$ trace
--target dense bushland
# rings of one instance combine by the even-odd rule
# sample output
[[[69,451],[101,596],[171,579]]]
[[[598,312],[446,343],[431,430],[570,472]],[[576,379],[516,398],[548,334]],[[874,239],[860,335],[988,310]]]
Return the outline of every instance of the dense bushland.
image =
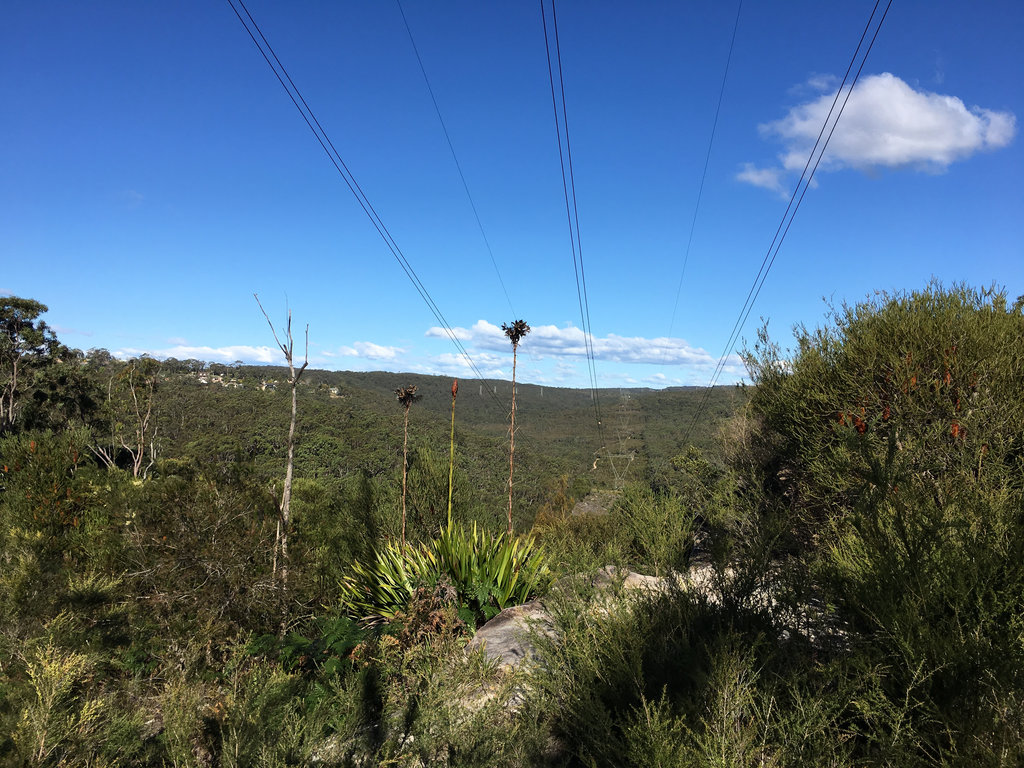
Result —
[[[0,436],[0,765],[752,765],[1018,765],[1024,750],[1024,300],[1010,305],[1000,292],[930,286],[920,292],[876,298],[836,310],[819,330],[797,329],[794,349],[784,350],[763,332],[747,355],[751,386],[714,395],[715,418],[683,446],[696,392],[632,393],[605,410],[644,418],[642,431],[621,431],[620,453],[635,452],[630,477],[604,515],[573,516],[574,503],[593,490],[610,490],[613,478],[572,424],[590,405],[580,393],[518,385],[514,526],[524,537],[507,537],[508,446],[503,425],[487,416],[489,397],[464,385],[456,418],[451,527],[448,523],[450,382],[402,376],[425,395],[409,417],[405,547],[401,543],[403,413],[394,404],[395,377],[309,371],[300,389],[288,591],[281,590],[274,547],[290,403],[271,369],[205,365],[198,361],[128,361],[65,349],[39,319],[41,304],[7,301],[0,319],[22,331],[0,346],[5,425]],[[502,607],[542,591],[549,581],[611,564],[669,579],[666,591],[609,611],[585,580],[569,580],[547,597],[559,638],[538,637],[540,664],[505,677],[462,651],[477,626]],[[670,585],[687,571],[702,574],[702,590]],[[200,383],[216,374],[232,387]]]

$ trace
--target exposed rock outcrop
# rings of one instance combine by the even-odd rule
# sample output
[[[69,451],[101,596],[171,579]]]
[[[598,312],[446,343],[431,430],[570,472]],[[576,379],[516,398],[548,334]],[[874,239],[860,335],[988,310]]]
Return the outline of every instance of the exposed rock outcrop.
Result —
[[[670,578],[643,575],[611,566],[606,566],[593,573],[567,576],[555,582],[549,592],[549,597],[537,599],[525,604],[505,609],[481,628],[467,646],[468,654],[480,650],[502,670],[513,670],[537,657],[536,641],[539,636],[558,637],[549,603],[552,597],[572,592],[585,592],[592,595],[589,610],[608,611],[616,601],[622,601],[633,595],[644,593],[655,594],[668,590],[672,585]],[[682,580],[680,587],[691,583],[689,578]]]

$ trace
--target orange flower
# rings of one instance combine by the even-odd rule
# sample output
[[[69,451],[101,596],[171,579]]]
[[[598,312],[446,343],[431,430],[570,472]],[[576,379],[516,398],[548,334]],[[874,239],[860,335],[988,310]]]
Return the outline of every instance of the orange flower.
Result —
[[[452,384],[451,391],[452,396],[453,400],[457,397],[458,387],[458,380],[454,379]]]
[[[960,436],[961,430],[959,425],[957,421],[953,421],[951,431],[954,438],[958,438]]]

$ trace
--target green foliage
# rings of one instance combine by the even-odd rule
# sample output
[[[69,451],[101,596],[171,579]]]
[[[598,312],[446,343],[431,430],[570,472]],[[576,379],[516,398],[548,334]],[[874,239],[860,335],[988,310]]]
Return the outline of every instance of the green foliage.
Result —
[[[409,538],[422,539],[435,534],[446,525],[449,467],[441,454],[428,447],[411,449],[409,459]],[[467,515],[470,505],[470,485],[466,473],[457,468],[453,472],[452,506],[454,519],[460,519]]]
[[[102,699],[83,695],[83,689],[91,674],[96,662],[84,654],[66,651],[48,644],[33,651],[25,662],[32,698],[24,709],[14,738],[15,744],[26,763],[41,765],[67,764],[82,756],[97,744],[93,742],[104,716],[105,703]]]
[[[549,575],[545,554],[532,537],[521,538],[483,532],[474,523],[469,531],[458,523],[442,529],[438,537],[430,542],[438,574],[448,577],[458,593],[461,605],[472,612],[463,618],[474,620],[478,624],[491,618],[506,607],[525,603],[546,586]],[[472,626],[474,621],[466,620]]]
[[[305,688],[303,680],[264,662],[254,661],[241,666],[232,677],[231,686],[222,699],[216,701],[211,713],[216,720],[220,737],[220,764],[237,768],[253,766],[307,766],[312,762],[323,737],[327,716],[324,706],[307,700],[303,695]]]
[[[246,649],[249,654],[256,656],[268,656],[277,658],[286,671],[321,675],[328,677],[349,670],[351,666],[349,657],[353,649],[368,638],[368,632],[347,615],[329,614],[311,621],[302,633],[295,631],[289,632],[283,639],[273,634],[264,634],[250,642]]]
[[[27,430],[62,430],[94,425],[105,396],[97,380],[84,368],[81,352],[60,346],[56,349],[47,362],[34,370],[28,389],[31,396],[23,399],[22,427]]]
[[[626,566],[627,558],[624,545],[617,524],[607,515],[579,515],[560,518],[537,526],[534,531],[549,554],[552,570],[558,574],[572,574],[596,570],[606,565]]]
[[[410,544],[403,548],[398,542],[391,542],[378,549],[371,564],[355,562],[339,584],[341,606],[353,616],[370,622],[392,619],[407,606],[419,586],[435,586],[441,578],[448,579],[456,591],[467,622],[474,626],[507,607],[525,602],[547,583],[548,571],[544,554],[531,537],[523,539],[484,532],[474,524],[469,530],[458,524],[442,529],[437,537],[424,544]]]
[[[611,512],[612,520],[622,541],[628,561],[641,571],[656,575],[686,571],[694,544],[695,518],[681,497],[671,493],[658,493],[647,487],[634,484],[624,488]]]
[[[830,325],[812,333],[798,328],[796,352],[788,360],[764,333],[748,361],[756,387],[750,401],[750,446],[739,466],[749,495],[767,526],[775,529],[776,551],[793,553],[800,581],[821,587],[820,597],[857,640],[851,641],[866,664],[885,673],[875,674],[878,711],[906,711],[903,733],[914,733],[915,755],[957,754],[979,756],[979,744],[999,744],[1004,754],[1020,753],[1024,732],[1007,724],[1002,711],[1024,691],[1024,623],[1020,609],[1024,595],[1024,400],[1024,319],[1019,302],[1009,309],[1002,293],[957,287],[947,290],[933,284],[922,292],[880,298],[835,312]],[[909,690],[919,705],[906,708]]]
[[[367,564],[357,561],[351,562],[348,572],[338,584],[340,604],[343,610],[355,617],[371,623],[391,619],[408,604],[417,587],[435,573],[429,551],[424,545],[412,544],[403,547],[400,542],[391,541],[378,548],[372,561]]]
[[[535,530],[550,552],[554,566],[559,573],[569,574],[595,570],[606,565],[624,566],[646,574],[659,575],[686,571],[694,546],[698,520],[695,510],[707,512],[714,504],[709,490],[703,499],[696,493],[685,500],[673,491],[656,491],[645,485],[629,484],[615,496],[609,512],[590,512],[574,515],[557,512],[555,505],[547,506],[537,520]]]
[[[39,316],[49,310],[46,306],[34,300],[15,297],[0,297],[0,434],[12,430],[15,426],[22,403],[22,396],[31,381],[36,370],[46,366],[51,360],[51,354],[57,346],[56,336]]]
[[[112,373],[107,386],[108,396],[101,415],[102,426],[96,429],[96,444],[93,450],[106,466],[127,468],[135,478],[145,478],[155,462],[157,453],[156,438],[158,431],[157,418],[154,412],[158,402],[157,394],[160,368],[160,362],[146,355],[128,361]]]

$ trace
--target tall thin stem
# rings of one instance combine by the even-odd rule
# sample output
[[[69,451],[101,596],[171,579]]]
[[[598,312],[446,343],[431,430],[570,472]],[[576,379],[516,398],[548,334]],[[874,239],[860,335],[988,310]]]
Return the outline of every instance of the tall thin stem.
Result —
[[[508,487],[509,487],[508,510],[508,534],[510,538],[513,532],[512,521],[513,497],[513,471],[514,467],[515,433],[516,395],[516,371],[517,351],[518,343],[513,341],[513,364],[512,387],[512,402],[510,426],[510,467]]]
[[[508,516],[508,534],[511,539],[513,532],[512,522],[513,500],[513,473],[514,467],[516,395],[516,375],[517,353],[518,344],[524,336],[530,332],[530,327],[524,320],[516,320],[510,324],[503,324],[501,328],[512,344],[513,348],[512,395],[512,405],[510,419],[510,466],[508,486],[509,493]]]
[[[420,398],[416,394],[417,388],[414,384],[394,390],[398,401],[404,408],[403,462],[402,469],[402,521],[401,525],[402,531],[402,547],[404,551],[406,543],[406,518],[407,477],[408,461],[407,456],[409,412],[412,404]]]
[[[408,423],[410,404],[405,404],[404,427],[403,454],[402,493],[402,525],[401,532],[402,548],[404,549],[406,545],[406,504],[407,482],[407,452],[408,430]]]
[[[451,391],[452,395],[451,410],[450,458],[448,493],[447,526],[450,531],[452,524],[452,504],[454,461],[454,428],[455,406],[458,389],[458,382],[456,378],[453,382]]]

